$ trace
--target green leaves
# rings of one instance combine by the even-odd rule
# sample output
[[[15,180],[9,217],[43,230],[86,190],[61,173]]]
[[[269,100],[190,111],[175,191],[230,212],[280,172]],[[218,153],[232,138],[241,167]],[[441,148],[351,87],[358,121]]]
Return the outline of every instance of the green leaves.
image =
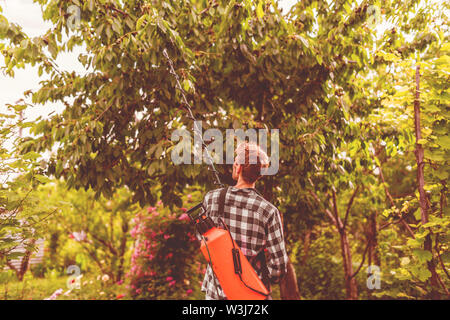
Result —
[[[265,0],[259,0],[256,7],[256,13],[258,18],[261,19],[264,15],[264,11],[263,6],[265,2]]]
[[[378,38],[368,27],[368,3],[351,1],[330,4],[326,1],[297,1],[288,16],[280,13],[276,1],[153,1],[71,1],[83,7],[82,28],[69,37],[64,37],[66,18],[61,13],[66,4],[58,0],[44,4],[44,15],[54,26],[43,37],[29,39],[21,30],[0,16],[1,51],[5,58],[5,73],[12,74],[16,68],[36,63],[40,75],[49,75],[32,94],[32,103],[39,104],[56,103],[64,108],[58,113],[30,125],[33,137],[19,142],[20,160],[7,162],[7,169],[23,172],[26,179],[16,182],[17,196],[8,193],[8,208],[15,209],[28,185],[48,184],[50,176],[61,177],[71,187],[89,190],[79,198],[88,201],[94,193],[102,204],[102,195],[116,197],[116,190],[130,189],[130,203],[154,203],[160,195],[170,205],[181,205],[180,196],[186,185],[213,188],[210,174],[203,165],[173,165],[169,156],[173,129],[192,126],[184,111],[162,50],[167,49],[197,117],[210,127],[222,129],[234,127],[280,129],[280,170],[278,175],[262,180],[257,187],[273,193],[273,199],[283,213],[294,239],[302,238],[304,230],[313,230],[314,245],[319,249],[333,237],[324,226],[323,213],[307,195],[309,191],[315,191],[328,209],[334,190],[340,217],[344,219],[353,191],[360,188],[348,213],[349,240],[354,258],[362,255],[369,219],[375,212],[381,260],[388,270],[396,270],[396,275],[382,274],[405,292],[391,291],[393,297],[418,297],[411,283],[428,279],[426,263],[434,256],[423,245],[429,235],[444,238],[448,221],[432,219],[423,227],[416,198],[415,185],[413,102],[413,52],[419,53],[422,62],[421,101],[423,136],[418,142],[426,150],[424,166],[431,217],[440,214],[449,173],[449,123],[448,45],[444,34],[428,15],[417,14],[413,5],[394,0],[379,18],[395,22],[397,26]],[[78,74],[56,70],[53,60],[43,54],[48,49],[52,58],[79,45],[87,50],[78,58],[87,71]],[[333,261],[333,275],[340,260],[337,245],[328,252],[319,251],[317,260]],[[95,220],[91,232],[106,235],[105,221]],[[80,228],[81,220],[69,210],[70,225]],[[217,165],[222,177],[230,176],[227,166]],[[50,160],[40,163],[41,155],[52,150]],[[2,160],[14,156],[7,150],[1,150]],[[415,37],[415,42],[404,40],[404,31]],[[336,292],[343,288],[339,277]],[[4,128],[5,135],[14,131],[10,128]],[[83,206],[75,199],[71,199],[79,208]],[[444,204],[443,217],[449,211]],[[24,104],[14,111],[24,111]],[[416,238],[410,238],[409,227]],[[94,211],[104,214],[100,207]]]
[[[117,33],[120,35],[122,34],[122,27],[119,20],[117,19],[112,19],[112,29]]]
[[[34,178],[40,182],[40,183],[45,184],[50,182],[51,180],[47,177],[43,175],[37,174],[39,175],[35,175]]]
[[[431,277],[431,272],[427,269],[425,265],[421,266],[415,266],[410,268],[412,275],[418,278],[420,281],[425,282]]]
[[[138,30],[142,29],[142,27],[144,23],[148,18],[149,16],[146,14],[142,15],[136,22],[136,30]]]
[[[415,249],[414,248],[413,253],[418,259],[420,263],[424,263],[431,260],[432,259],[432,255],[430,251],[425,250],[421,249]]]
[[[5,37],[7,32],[9,28],[9,23],[7,19],[2,15],[0,13],[0,38],[4,38]]]
[[[438,140],[436,140],[436,143],[443,148],[447,150],[450,150],[450,135],[443,135],[445,136],[440,136]]]

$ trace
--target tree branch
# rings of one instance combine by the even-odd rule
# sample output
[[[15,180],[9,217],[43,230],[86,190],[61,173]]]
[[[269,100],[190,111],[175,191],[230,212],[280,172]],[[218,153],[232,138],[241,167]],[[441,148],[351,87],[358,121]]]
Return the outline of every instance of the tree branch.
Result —
[[[324,211],[330,219],[334,225],[338,228],[338,225],[336,220],[333,215],[330,211],[329,209],[325,208],[324,207]],[[310,190],[309,191],[310,195],[315,199],[319,206],[321,206],[323,205],[321,201],[316,193]]]
[[[438,239],[438,235],[436,235],[435,246],[436,251],[440,262],[440,264],[443,270],[447,277],[448,278],[450,279],[450,276],[446,268],[441,256],[440,251]]]
[[[337,205],[337,201],[336,192],[333,187],[332,194],[332,202],[333,210],[335,218],[339,232],[340,232],[344,230],[344,226],[339,216]]]
[[[381,165],[378,166],[379,172],[379,177],[384,187],[385,193],[390,202],[390,203],[392,207],[396,208],[395,202],[386,185],[386,182],[383,173],[383,169],[382,171]],[[403,217],[400,217],[399,223],[400,221],[404,226],[410,235],[411,237],[415,239],[415,237],[414,233],[410,227],[403,219]],[[376,155],[372,154],[372,159],[376,160],[375,159]]]
[[[364,263],[367,251],[370,245],[371,241],[371,239],[369,239],[367,243],[363,254],[361,263],[357,269],[351,276],[351,278],[355,277],[359,272]]]
[[[346,214],[344,219],[344,223],[343,227],[345,228],[346,227],[349,214],[351,208],[355,197],[359,189],[359,185],[358,184],[353,194],[352,195],[350,200],[347,206]]]
[[[92,234],[90,234],[92,238],[96,240],[102,244],[109,249],[109,250],[113,255],[117,255],[117,252],[115,248],[108,242]]]

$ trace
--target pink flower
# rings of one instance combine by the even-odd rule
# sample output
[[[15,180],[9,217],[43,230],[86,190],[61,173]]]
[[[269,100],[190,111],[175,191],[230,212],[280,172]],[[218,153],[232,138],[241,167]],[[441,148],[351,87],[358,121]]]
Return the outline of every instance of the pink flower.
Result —
[[[171,281],[174,279],[170,276],[169,275],[166,279],[167,282]]]
[[[163,203],[160,199],[157,203],[158,206],[162,205]]]
[[[185,220],[189,220],[189,216],[185,213],[183,213],[178,219],[182,221]]]
[[[147,209],[148,213],[151,213],[155,211],[157,209],[154,207],[148,207]]]
[[[117,283],[117,285],[122,285],[123,284],[123,280],[119,280]]]
[[[164,235],[164,240],[166,240],[170,238],[170,235]]]
[[[186,291],[186,295],[190,295],[193,291],[192,289],[189,289]]]
[[[63,289],[59,288],[61,289],[56,290],[50,297],[43,299],[46,300],[54,300],[60,295],[63,293]]]
[[[192,195],[190,194],[188,194],[187,197],[188,200],[191,200],[192,199]]]
[[[171,286],[175,285],[176,281],[174,280],[170,282],[169,285],[170,286]]]
[[[81,242],[86,240],[87,236],[85,232],[83,231],[79,232],[73,232],[72,235],[72,237],[70,237],[76,241]]]

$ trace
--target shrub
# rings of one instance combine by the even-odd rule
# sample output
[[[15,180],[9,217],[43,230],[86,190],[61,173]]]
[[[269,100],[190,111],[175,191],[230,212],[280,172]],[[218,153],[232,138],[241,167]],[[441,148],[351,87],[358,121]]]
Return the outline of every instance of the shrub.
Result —
[[[131,232],[132,237],[136,240],[131,263],[131,268],[128,274],[130,281],[130,295],[136,299],[184,299],[196,297],[200,294],[199,288],[205,269],[201,262],[199,243],[195,236],[193,227],[190,223],[184,208],[178,214],[166,212],[160,201],[158,208],[150,207],[136,216],[134,220],[134,227]]]

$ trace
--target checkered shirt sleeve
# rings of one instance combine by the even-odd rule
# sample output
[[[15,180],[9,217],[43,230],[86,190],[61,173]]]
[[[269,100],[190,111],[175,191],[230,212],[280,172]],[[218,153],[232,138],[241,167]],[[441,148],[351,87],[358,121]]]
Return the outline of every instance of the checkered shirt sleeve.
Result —
[[[218,213],[218,202],[219,194],[221,189],[216,189],[207,193],[204,199],[203,204],[207,213],[218,226],[219,215],[228,227],[233,238],[245,256],[250,261],[262,250],[266,248],[268,252],[267,265],[271,282],[276,283],[282,275],[286,273],[288,258],[285,247],[284,238],[280,214],[277,208],[265,199],[252,188],[239,189],[234,187],[230,187],[226,195],[223,215]],[[226,299],[226,297],[213,273],[212,267],[208,265],[202,285],[202,289],[206,294],[206,300]],[[258,276],[262,279],[262,270],[256,269]]]

